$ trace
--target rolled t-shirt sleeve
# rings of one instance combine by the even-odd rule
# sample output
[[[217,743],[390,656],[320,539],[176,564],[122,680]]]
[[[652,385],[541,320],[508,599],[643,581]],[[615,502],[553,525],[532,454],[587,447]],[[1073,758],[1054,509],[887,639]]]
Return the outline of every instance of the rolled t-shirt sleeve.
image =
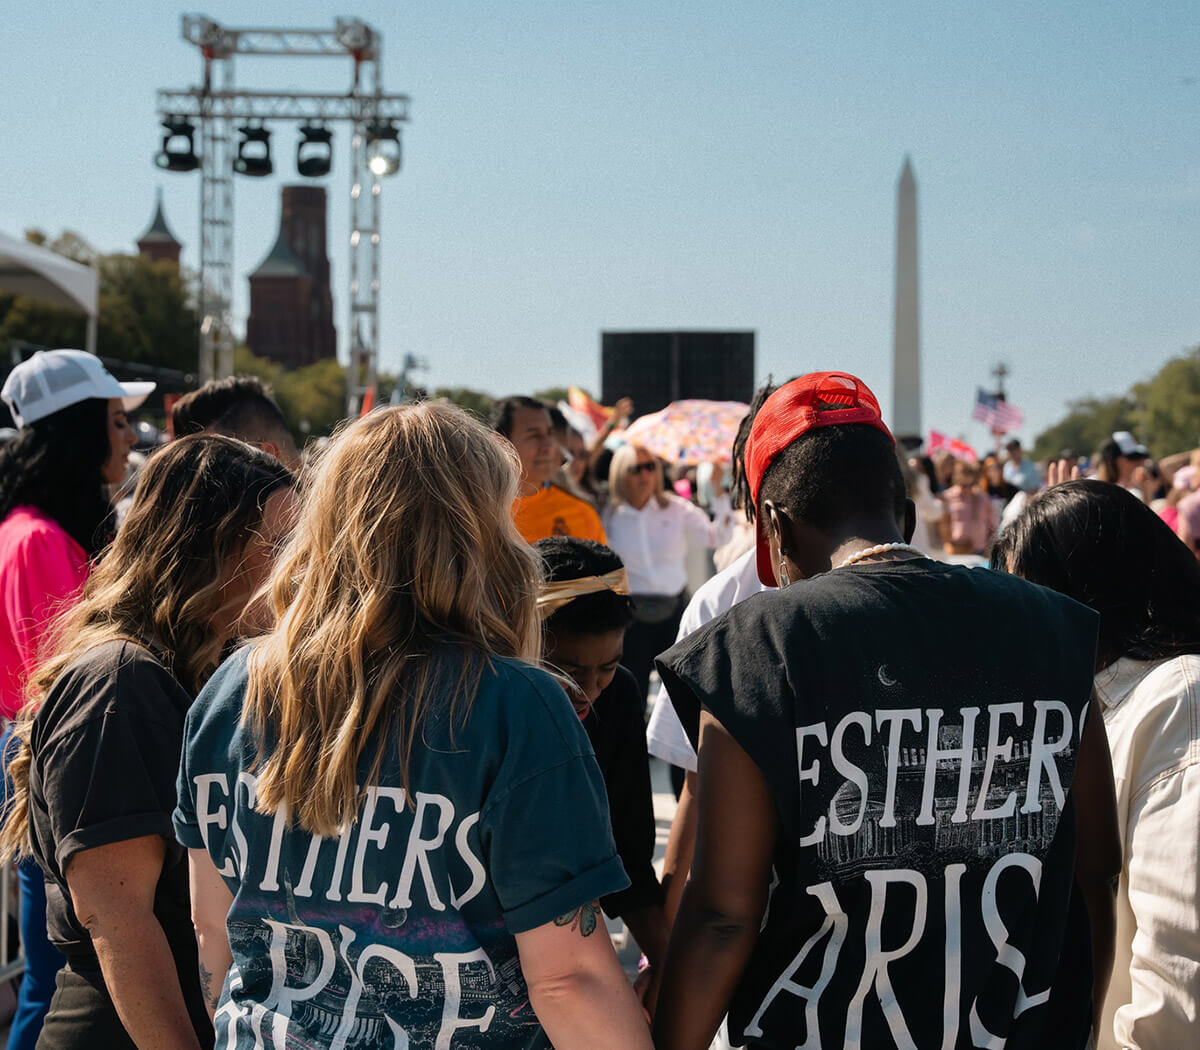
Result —
[[[503,733],[506,741],[501,773],[480,812],[479,832],[487,871],[510,934],[532,930],[630,884],[616,849],[612,835],[605,786],[589,740],[562,689],[548,674],[528,668],[519,672],[523,681],[511,683]]]
[[[186,848],[207,850],[218,867],[223,867],[225,816],[218,814],[215,825],[204,808],[206,800],[197,782],[214,781],[226,786],[237,777],[237,761],[229,751],[231,738],[239,724],[247,685],[250,647],[245,645],[228,657],[213,674],[189,708],[184,720],[172,818],[176,840]],[[221,832],[220,841],[208,842],[215,829]]]
[[[788,769],[794,762],[794,734],[779,732],[779,725],[792,725],[795,688],[779,656],[787,644],[781,635],[777,592],[753,595],[662,654],[656,662],[663,684],[693,747],[697,747],[701,709],[709,710],[736,739],[761,769]],[[786,629],[795,633],[806,629],[804,624],[788,623]]]
[[[182,845],[190,849],[205,849],[206,845],[201,834],[195,811],[195,801],[192,782],[188,767],[188,743],[192,735],[192,722],[196,712],[193,708],[185,722],[184,743],[181,751],[176,783],[175,807],[171,817],[176,839]]]
[[[514,934],[537,928],[586,904],[630,885],[612,839],[604,784],[592,754],[572,757],[523,781],[487,807],[481,814],[481,835],[492,882],[509,931]]]
[[[57,737],[41,761],[43,789],[53,839],[55,864],[64,875],[74,854],[85,850],[148,835],[160,835],[172,846],[175,841],[170,816],[175,800],[175,786],[180,747],[177,700],[167,693],[167,672],[155,664],[124,665],[111,680],[98,682],[97,715]]]

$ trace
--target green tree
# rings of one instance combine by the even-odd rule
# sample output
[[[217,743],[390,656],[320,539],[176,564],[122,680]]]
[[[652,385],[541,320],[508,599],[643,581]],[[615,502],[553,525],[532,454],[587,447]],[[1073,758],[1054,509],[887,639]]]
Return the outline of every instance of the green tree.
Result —
[[[444,387],[433,390],[433,397],[447,400],[471,412],[480,418],[486,420],[491,410],[494,400],[490,395],[464,387]]]
[[[1142,436],[1153,455],[1160,458],[1173,453],[1190,450],[1200,445],[1200,347],[1170,361],[1150,380],[1135,386],[1133,393],[1137,404],[1133,414],[1136,432]]]
[[[64,230],[61,234],[46,246],[51,250],[71,260],[86,266],[96,266],[97,252],[83,237],[73,231]],[[27,231],[27,236],[38,231]],[[45,243],[44,235],[39,234],[43,239],[41,243]]]
[[[331,433],[345,417],[346,389],[345,369],[333,358],[292,371],[277,363],[255,355],[244,345],[235,348],[234,362],[236,374],[257,376],[270,387],[296,438],[301,441],[310,436],[325,436]]]
[[[99,307],[97,350],[101,355],[132,362],[176,369],[185,372],[195,371],[197,350],[197,318],[187,280],[175,265],[124,254],[98,255],[81,236],[66,230],[48,246],[66,257],[98,269]],[[86,316],[81,312],[51,305],[28,296],[0,298],[0,348],[13,339],[50,347],[83,347],[86,339]],[[46,241],[43,235],[27,230],[27,237],[36,244]]]
[[[537,392],[532,395],[536,399],[544,401],[551,404],[556,404],[560,401],[568,401],[568,392],[567,388],[561,387],[552,387]]]
[[[1085,398],[1068,403],[1068,416],[1038,435],[1030,454],[1034,460],[1043,460],[1055,457],[1064,449],[1071,448],[1084,455],[1092,455],[1116,430],[1130,430],[1134,428],[1133,403],[1130,398],[1123,396],[1105,399]]]

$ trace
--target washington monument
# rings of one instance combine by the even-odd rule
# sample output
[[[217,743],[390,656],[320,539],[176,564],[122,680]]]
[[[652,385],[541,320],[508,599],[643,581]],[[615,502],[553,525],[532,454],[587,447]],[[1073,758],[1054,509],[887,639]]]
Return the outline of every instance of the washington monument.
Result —
[[[921,412],[919,307],[916,185],[910,161],[906,155],[897,190],[897,224],[894,320],[892,429],[898,440],[911,438],[920,439],[923,434]]]

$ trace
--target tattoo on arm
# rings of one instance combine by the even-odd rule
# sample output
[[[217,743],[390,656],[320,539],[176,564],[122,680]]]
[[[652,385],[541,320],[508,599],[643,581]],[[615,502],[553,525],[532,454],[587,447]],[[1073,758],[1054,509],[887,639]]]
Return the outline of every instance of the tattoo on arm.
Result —
[[[600,907],[598,900],[582,905],[579,909],[559,917],[554,920],[555,925],[562,927],[568,926],[573,930],[577,928],[583,937],[589,937],[597,928],[599,923]]]
[[[214,992],[213,987],[213,975],[201,960],[199,966],[199,978],[203,996],[206,1003],[208,1003],[211,1009],[215,1010],[220,998],[222,987],[218,986]]]

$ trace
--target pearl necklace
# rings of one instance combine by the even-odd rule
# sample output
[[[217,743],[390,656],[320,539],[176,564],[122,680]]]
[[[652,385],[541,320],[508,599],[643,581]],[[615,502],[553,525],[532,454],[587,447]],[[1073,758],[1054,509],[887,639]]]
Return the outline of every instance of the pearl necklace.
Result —
[[[905,551],[913,553],[921,557],[926,557],[925,553],[918,548],[909,544],[900,542],[893,542],[876,545],[865,549],[849,556],[833,567],[831,571],[852,565],[874,556],[893,551]]]

